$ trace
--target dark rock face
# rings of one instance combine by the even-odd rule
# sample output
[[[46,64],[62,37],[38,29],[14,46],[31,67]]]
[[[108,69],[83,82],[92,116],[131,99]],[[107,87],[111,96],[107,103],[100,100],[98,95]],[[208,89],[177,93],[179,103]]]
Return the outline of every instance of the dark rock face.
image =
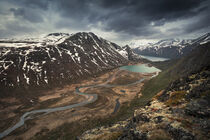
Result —
[[[56,36],[67,35],[71,35],[67,33],[51,33],[46,36]]]
[[[141,121],[145,122],[149,122],[150,120],[147,116],[143,114],[140,114],[132,118],[132,122],[135,123],[139,123]]]
[[[119,137],[118,140],[147,140],[147,136],[146,133],[142,133],[138,131],[128,130],[130,131],[125,131],[122,136]]]
[[[171,126],[172,125],[167,125],[166,128],[166,132],[167,130],[169,134],[173,136],[172,137],[176,140],[194,140],[195,139],[193,135],[190,133],[184,131],[180,129],[177,129]]]
[[[210,109],[210,104],[207,100],[203,99],[196,99],[198,100],[191,101],[188,103],[185,109],[185,113],[188,115],[190,115],[201,118],[206,117],[210,118],[208,117],[210,117],[210,112],[209,107]]]
[[[208,91],[209,88],[210,90],[210,84],[209,86],[210,82],[209,80],[204,82],[203,83],[196,87],[191,90],[189,94],[186,95],[186,99],[188,99],[188,100],[201,97],[204,92]],[[194,83],[197,84],[199,83]]]
[[[162,122],[164,117],[163,116],[159,116],[154,118],[155,123],[161,123]]]
[[[113,43],[98,37],[92,33],[77,33],[72,35],[61,33],[54,33],[48,35],[43,42],[37,44],[29,43],[22,47],[13,47],[11,42],[11,47],[6,46],[2,45],[0,48],[0,86],[1,90],[5,89],[15,89],[19,87],[28,89],[26,88],[46,87],[51,86],[53,87],[65,84],[76,80],[81,77],[85,77],[96,74],[105,70],[111,69],[119,66],[124,64],[128,62],[127,58],[119,53],[119,50],[123,50],[121,47]],[[21,45],[23,43],[18,43]],[[123,53],[127,54],[125,51]]]

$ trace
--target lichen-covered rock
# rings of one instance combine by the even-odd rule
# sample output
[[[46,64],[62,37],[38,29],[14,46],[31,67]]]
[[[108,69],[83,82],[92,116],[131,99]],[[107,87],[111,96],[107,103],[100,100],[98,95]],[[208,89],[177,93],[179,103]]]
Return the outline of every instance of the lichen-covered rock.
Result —
[[[191,115],[197,117],[210,117],[210,104],[207,100],[203,99],[196,99],[198,100],[194,100],[188,103],[185,109],[185,113],[189,115]]]
[[[118,140],[147,140],[147,134],[145,133],[139,132],[141,131],[127,130],[129,131],[124,131],[124,134],[123,132],[122,136],[119,137]]]
[[[178,129],[171,126],[172,125],[167,125],[166,130],[175,140],[194,140],[195,139],[193,135],[191,133],[181,130],[183,129]]]

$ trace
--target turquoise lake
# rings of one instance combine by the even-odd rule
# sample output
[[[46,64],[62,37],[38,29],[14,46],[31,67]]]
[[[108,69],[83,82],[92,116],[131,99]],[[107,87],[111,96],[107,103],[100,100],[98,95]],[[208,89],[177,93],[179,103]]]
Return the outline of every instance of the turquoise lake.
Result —
[[[150,67],[145,64],[140,64],[142,65],[133,65],[123,66],[119,68],[122,70],[127,70],[132,72],[136,72],[147,73],[160,72],[160,70],[154,67]]]

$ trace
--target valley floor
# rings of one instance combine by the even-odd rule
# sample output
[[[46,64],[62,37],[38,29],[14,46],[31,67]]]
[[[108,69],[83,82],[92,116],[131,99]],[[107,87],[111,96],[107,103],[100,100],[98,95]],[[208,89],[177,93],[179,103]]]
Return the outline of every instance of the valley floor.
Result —
[[[143,78],[148,78],[155,74],[153,73],[149,74],[145,74],[137,73],[116,69],[113,70],[102,75],[101,76],[82,81],[79,83],[66,86],[62,88],[58,88],[47,92],[40,96],[36,98],[28,98],[28,103],[22,102],[17,98],[13,97],[0,99],[0,131],[2,132],[6,129],[12,126],[19,121],[20,116],[26,112],[33,110],[39,109],[59,107],[77,103],[86,100],[85,96],[75,94],[75,89],[82,86],[104,84],[117,85],[113,87],[101,87],[91,88],[89,87],[80,89],[80,91],[85,93],[92,94],[97,94],[98,98],[96,102],[80,107],[75,108],[62,111],[53,112],[48,114],[41,114],[30,116],[34,119],[27,120],[24,125],[17,129],[3,139],[6,139],[40,139],[47,139],[62,137],[67,137],[71,138],[76,136],[85,130],[100,125],[98,120],[113,118],[118,115],[118,113],[122,106],[127,105],[131,102],[134,97],[140,97],[141,95],[140,91],[143,84],[143,82],[132,85],[126,85],[136,81]]]

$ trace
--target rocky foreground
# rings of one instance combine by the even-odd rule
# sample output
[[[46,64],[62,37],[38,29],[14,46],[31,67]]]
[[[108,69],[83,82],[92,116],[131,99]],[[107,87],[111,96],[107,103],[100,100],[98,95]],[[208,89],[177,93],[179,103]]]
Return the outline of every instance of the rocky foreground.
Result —
[[[170,84],[167,88],[156,95],[145,107],[135,110],[133,117],[127,120],[119,122],[111,126],[103,127],[96,128],[85,132],[82,136],[77,138],[83,140],[98,139],[102,140],[104,139],[135,140],[164,140],[170,139],[179,140],[206,140],[210,139],[210,86],[210,68],[206,68],[198,72],[184,77],[177,80]]]

